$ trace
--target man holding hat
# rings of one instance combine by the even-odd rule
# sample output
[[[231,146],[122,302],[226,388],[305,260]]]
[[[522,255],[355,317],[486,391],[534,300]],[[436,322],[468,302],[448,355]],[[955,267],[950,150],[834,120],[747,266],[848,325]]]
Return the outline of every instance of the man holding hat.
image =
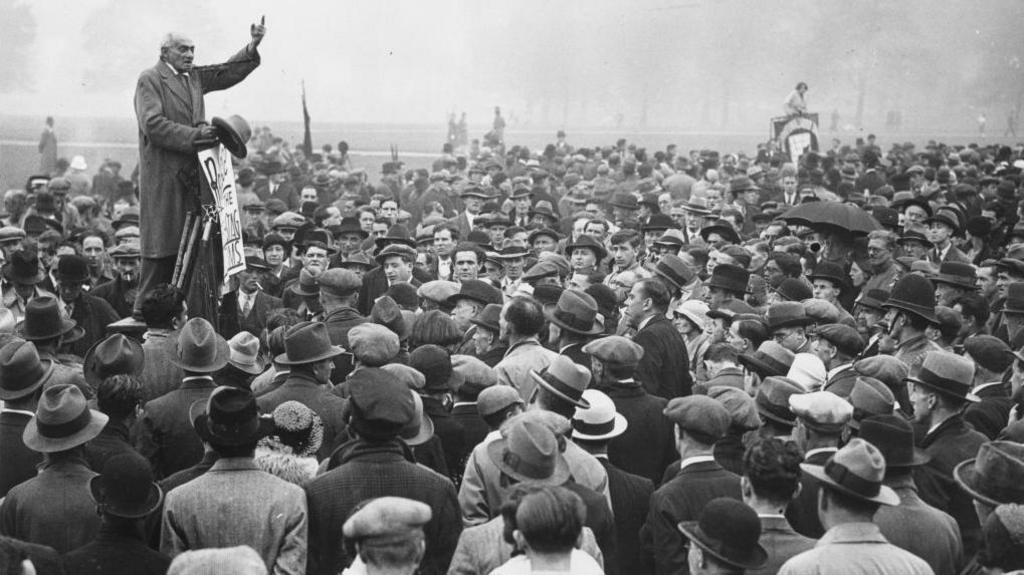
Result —
[[[171,563],[170,558],[146,545],[143,535],[147,518],[161,506],[164,493],[155,482],[148,462],[136,453],[123,453],[110,459],[100,468],[101,474],[89,480],[89,491],[102,523],[93,541],[64,555],[64,565],[74,566],[75,572],[87,575],[100,575],[113,572],[120,572],[144,575],[164,575]]]
[[[663,398],[649,394],[643,385],[633,377],[644,352],[643,348],[629,339],[621,336],[609,336],[589,342],[582,350],[591,356],[592,387],[601,391],[613,400],[617,412],[630,423],[623,433],[609,442],[608,455],[613,464],[627,472],[647,478],[656,484],[660,482],[665,469],[677,456],[673,426],[663,413],[668,402]]]
[[[426,550],[421,567],[425,573],[445,572],[450,562],[462,525],[454,486],[448,479],[407,459],[398,434],[413,420],[415,409],[412,393],[405,383],[385,374],[378,377],[350,379],[349,434],[353,439],[351,448],[340,455],[340,465],[314,479],[305,486],[310,513],[308,574],[313,575],[334,575],[347,567],[353,559],[344,545],[340,545],[342,527],[359,504],[371,498],[390,496],[400,496],[427,504],[433,510],[433,517],[424,527]]]
[[[4,497],[11,488],[37,475],[37,466],[42,460],[41,454],[28,448],[22,440],[24,430],[34,414],[45,383],[49,381],[53,372],[52,366],[44,367],[33,344],[20,339],[10,341],[0,349],[0,400],[4,401],[0,412],[0,457],[4,461],[0,468],[0,497]]]
[[[281,299],[265,293],[260,282],[260,276],[270,271],[270,266],[263,259],[256,256],[246,256],[245,261],[245,269],[232,277],[232,283],[237,282],[237,287],[223,296],[220,307],[220,333],[228,339],[243,330],[258,336],[266,327],[268,317],[272,311],[284,307]]]
[[[358,556],[349,570],[358,571],[361,567],[368,574],[382,572],[414,573],[426,553],[424,527],[432,518],[431,508],[424,503],[401,497],[385,496],[369,501],[345,521],[341,531],[345,540],[354,544]]]
[[[739,500],[741,496],[739,477],[721,467],[714,459],[714,444],[725,436],[731,421],[730,412],[718,401],[706,396],[689,396],[670,400],[664,414],[675,426],[676,445],[681,461],[679,469],[666,469],[666,481],[653,494],[650,504],[650,512],[640,537],[653,551],[657,574],[662,575],[686,572],[688,563],[682,535],[677,527],[679,523],[697,519],[706,505],[717,497],[728,497]]]
[[[90,292],[93,296],[105,300],[121,318],[126,318],[131,315],[138,292],[138,271],[141,256],[137,243],[125,243],[117,246],[109,251],[109,255],[113,258],[118,277],[97,286]]]
[[[924,451],[914,445],[914,436],[911,424],[902,417],[890,414],[870,417],[861,421],[859,437],[877,447],[885,459],[886,465],[884,484],[894,490],[901,502],[896,506],[883,506],[875,515],[874,522],[889,542],[910,552],[926,561],[937,575],[955,575],[959,566],[963,564],[963,547],[958,526],[952,517],[921,500],[913,476],[915,469],[927,463],[931,459]]]
[[[285,353],[274,358],[275,364],[287,366],[289,370],[287,378],[281,386],[259,397],[258,405],[262,413],[269,414],[281,404],[287,401],[298,401],[316,413],[324,425],[322,444],[318,454],[322,458],[332,453],[345,428],[343,414],[348,402],[329,392],[335,358],[343,353],[344,349],[331,343],[327,328],[323,322],[302,322],[290,328],[285,335]]]
[[[915,472],[921,497],[924,501],[953,516],[959,525],[964,544],[965,556],[972,556],[980,543],[980,525],[969,495],[954,483],[953,469],[962,462],[975,456],[987,437],[970,427],[962,414],[966,404],[975,400],[969,393],[976,366],[970,359],[949,352],[937,351],[926,354],[918,373],[911,373],[907,379],[914,420],[925,432],[917,444],[931,457],[930,461]]]
[[[183,377],[178,388],[146,403],[139,424],[137,447],[140,453],[150,461],[156,475],[162,478],[198,463],[203,455],[203,446],[188,416],[189,410],[194,402],[207,399],[215,387],[212,375],[227,364],[230,353],[228,344],[204,318],[192,318],[182,328],[177,337],[177,355],[170,359],[183,370]]]
[[[269,573],[305,574],[307,551],[307,507],[302,488],[259,469],[253,459],[257,442],[272,432],[274,427],[272,419],[260,417],[255,400],[250,390],[222,386],[215,389],[206,400],[199,399],[191,405],[189,418],[195,421],[196,432],[220,457],[208,471],[195,479],[168,492],[163,511],[160,550],[172,557],[189,550],[249,545],[259,553]]]
[[[883,484],[886,467],[885,458],[874,445],[855,437],[822,466],[807,463],[801,464],[803,471],[820,480],[822,487],[817,499],[818,512],[827,531],[813,548],[787,561],[779,571],[780,575],[800,575],[821,572],[822,565],[835,565],[838,571],[853,573],[876,573],[918,575],[932,574],[932,570],[924,560],[888,542],[873,520],[879,507],[899,505],[899,498],[893,490]]]
[[[83,454],[85,444],[99,434],[107,421],[106,416],[89,408],[85,397],[77,387],[70,385],[55,385],[44,390],[33,417],[24,428],[23,439],[26,446],[44,456],[43,468],[36,476],[16,486],[9,491],[0,506],[0,534],[32,543],[49,546],[59,553],[66,553],[91,541],[100,525],[95,506],[89,496],[88,483],[95,473],[87,467]]]

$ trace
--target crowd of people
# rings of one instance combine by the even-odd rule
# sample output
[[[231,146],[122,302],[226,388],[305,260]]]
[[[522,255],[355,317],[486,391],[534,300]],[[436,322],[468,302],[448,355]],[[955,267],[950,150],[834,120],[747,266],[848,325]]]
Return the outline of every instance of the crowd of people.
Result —
[[[767,143],[753,154],[647,149],[631,143],[575,149],[562,133],[540,152],[490,139],[463,155],[448,144],[428,169],[408,169],[398,160],[384,163],[377,178],[352,162],[345,142],[308,153],[260,127],[235,167],[247,265],[223,287],[216,317],[191,317],[185,288],[164,283],[141,293],[137,180],[109,161],[90,180],[65,161],[4,196],[0,342],[0,573],[452,573],[788,573],[997,573],[1024,569],[1024,329],[1024,151],[1020,147],[895,144],[886,152],[872,138],[792,160]],[[834,221],[795,221],[786,213],[810,203],[847,204],[867,216],[873,230],[846,230]]]

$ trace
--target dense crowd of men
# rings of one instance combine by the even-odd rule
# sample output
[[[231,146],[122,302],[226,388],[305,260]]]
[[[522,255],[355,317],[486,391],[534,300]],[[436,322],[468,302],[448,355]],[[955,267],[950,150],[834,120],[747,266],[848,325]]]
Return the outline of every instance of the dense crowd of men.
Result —
[[[0,242],[3,305],[0,314],[0,573],[658,573],[994,573],[1024,568],[1024,391],[1024,234],[1021,148],[895,144],[886,152],[872,138],[791,160],[770,143],[751,155],[614,145],[574,149],[563,134],[540,152],[496,141],[445,150],[428,169],[408,169],[399,161],[384,162],[378,178],[354,164],[345,142],[307,154],[260,127],[235,167],[247,263],[223,288],[216,317],[191,317],[184,289],[165,283],[140,291],[139,209],[134,183],[110,160],[90,179],[78,158],[5,193]],[[786,213],[811,203],[846,204],[868,216],[874,230],[846,230],[834,221],[794,221]]]

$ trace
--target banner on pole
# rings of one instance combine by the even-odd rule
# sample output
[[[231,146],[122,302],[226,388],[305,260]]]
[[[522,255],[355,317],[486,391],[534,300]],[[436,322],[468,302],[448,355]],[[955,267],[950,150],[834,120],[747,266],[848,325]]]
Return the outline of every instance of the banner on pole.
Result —
[[[230,153],[221,143],[214,147],[198,152],[199,160],[216,202],[221,232],[224,272],[223,280],[226,284],[229,278],[245,269],[245,261],[243,245],[242,226],[235,188],[235,178]]]

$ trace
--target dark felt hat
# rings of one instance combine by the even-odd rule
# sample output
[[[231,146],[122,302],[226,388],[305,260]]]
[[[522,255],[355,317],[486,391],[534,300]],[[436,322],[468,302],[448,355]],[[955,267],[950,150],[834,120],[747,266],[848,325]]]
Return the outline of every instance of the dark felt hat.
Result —
[[[719,219],[714,221],[700,229],[700,235],[707,243],[710,233],[716,233],[728,242],[734,244],[739,244],[741,240],[739,235],[735,228],[726,220]]]
[[[938,273],[930,275],[931,281],[936,284],[945,284],[965,289],[972,290],[977,289],[977,279],[976,268],[972,265],[968,263],[954,262],[941,262]]]
[[[737,358],[741,364],[759,375],[762,379],[773,376],[786,376],[794,359],[794,353],[774,341],[769,339],[761,343],[755,352],[742,354]]]
[[[570,332],[581,335],[599,335],[603,330],[600,324],[595,321],[598,311],[596,301],[589,295],[583,292],[575,290],[565,290],[560,296],[554,309],[549,312],[545,312],[547,319],[552,323]]]
[[[813,292],[806,282],[797,278],[785,278],[773,290],[787,301],[794,302],[800,302],[813,297]]]
[[[570,243],[565,246],[565,253],[571,255],[574,250],[583,248],[590,249],[595,253],[597,259],[600,260],[604,259],[607,255],[607,250],[598,240],[591,236],[587,235],[580,235],[575,242]]]
[[[886,470],[886,460],[878,448],[859,437],[855,437],[828,460],[824,466],[801,464],[801,469],[810,476],[817,479],[829,487],[862,500],[887,505],[894,506],[900,504],[900,499],[894,491],[883,483]]]
[[[816,279],[821,279],[829,281],[838,287],[842,287],[846,285],[848,276],[843,270],[842,266],[831,262],[826,261],[824,262],[819,262],[815,267],[812,273],[807,276],[812,282]]]
[[[269,417],[263,417],[259,415],[256,399],[250,390],[231,386],[218,386],[207,399],[194,402],[190,409],[190,418],[193,422],[197,433],[202,440],[216,446],[236,446],[254,443],[274,430],[273,420]]]
[[[803,304],[799,302],[780,302],[769,307],[766,314],[766,325],[769,331],[773,331],[781,328],[806,326],[813,323],[813,318],[807,315],[806,310]]]
[[[323,322],[306,321],[292,326],[287,332],[285,338],[285,348],[286,352],[277,356],[273,361],[283,365],[298,365],[312,363],[336,357],[345,351],[343,347],[332,345],[326,326]]]
[[[90,495],[96,504],[100,513],[113,516],[132,519],[145,517],[160,507],[163,499],[163,491],[154,481],[154,477],[148,461],[136,452],[129,450],[110,457],[104,464],[99,475],[92,477],[89,482]]]
[[[675,222],[668,214],[658,213],[650,216],[649,220],[642,226],[642,232],[664,231],[670,229],[675,229],[679,227]]]
[[[246,120],[238,115],[232,115],[227,118],[214,117],[211,124],[216,128],[218,140],[236,157],[244,159],[247,155],[247,150],[246,145],[252,134],[251,128]]]
[[[896,243],[901,244],[901,245],[908,242],[916,242],[928,247],[933,247],[932,243],[923,231],[915,229],[905,230]]]
[[[12,283],[17,284],[35,285],[43,281],[44,275],[40,267],[38,256],[36,250],[24,249],[13,252],[10,257],[10,261],[3,267],[3,275],[5,279]]]
[[[905,418],[891,414],[873,416],[863,419],[860,423],[859,437],[876,446],[884,456],[887,469],[913,467],[922,465],[930,461],[931,457],[921,449],[915,446],[913,428]]]
[[[468,299],[484,305],[493,304],[500,304],[503,300],[501,292],[491,284],[482,280],[465,280],[461,283],[459,292],[453,295],[448,298],[448,304],[453,305],[461,299]]]
[[[139,376],[143,371],[145,364],[143,348],[138,342],[121,334],[114,334],[96,343],[85,353],[83,369],[86,380],[95,390],[104,379],[113,375],[125,374]]]
[[[1024,445],[1010,441],[991,441],[981,445],[976,457],[962,462],[954,468],[954,476],[958,484],[973,498],[990,506],[996,506],[1009,503],[1024,504]]]
[[[65,283],[84,283],[90,281],[90,275],[88,269],[88,260],[82,256],[76,255],[66,255],[60,257],[56,272],[57,281]]]
[[[74,339],[79,339],[85,333],[79,329],[77,334],[73,333],[78,323],[64,316],[59,307],[57,298],[53,296],[39,296],[26,303],[24,319],[16,324],[15,333],[20,337],[29,341],[37,341],[50,339],[60,336],[65,336],[64,342],[69,342],[68,334],[77,335]]]
[[[710,501],[702,510],[698,521],[685,521],[678,524],[678,529],[695,545],[721,562],[741,570],[755,570],[764,566],[769,558],[768,552],[758,541],[761,535],[761,522],[756,512],[744,503],[733,498],[722,497]]]
[[[486,305],[477,315],[470,320],[470,322],[496,334],[500,331],[499,320],[502,309],[502,305],[497,303],[492,303]]]
[[[19,339],[15,339],[10,341],[0,349],[0,400],[7,401],[15,400],[30,395],[40,388],[52,375],[54,365],[51,361],[44,368],[34,343]]]
[[[866,293],[862,292],[860,296],[855,300],[855,304],[873,310],[881,310],[883,305],[888,299],[890,295],[889,291],[881,289],[869,289]]]
[[[718,288],[732,292],[743,294],[747,292],[747,288],[749,281],[750,272],[742,267],[731,264],[720,264],[715,266],[711,276],[707,282],[705,287],[712,288]]]
[[[379,249],[389,244],[403,244],[415,249],[415,240],[410,234],[407,228],[403,225],[399,224],[395,224],[389,228],[385,236],[375,239],[375,244]]]
[[[762,418],[784,425],[795,426],[796,422],[796,416],[791,409],[789,402],[790,396],[804,393],[804,388],[793,380],[780,376],[769,376],[762,381],[755,398],[758,411]]]
[[[415,418],[415,403],[408,385],[380,368],[365,368],[356,371],[349,377],[350,405],[352,414],[351,425],[352,429],[363,438],[379,441],[394,439]]]
[[[628,210],[639,210],[639,203],[635,195],[628,193],[616,193],[613,197],[611,201],[608,202],[609,206],[615,207]]]

